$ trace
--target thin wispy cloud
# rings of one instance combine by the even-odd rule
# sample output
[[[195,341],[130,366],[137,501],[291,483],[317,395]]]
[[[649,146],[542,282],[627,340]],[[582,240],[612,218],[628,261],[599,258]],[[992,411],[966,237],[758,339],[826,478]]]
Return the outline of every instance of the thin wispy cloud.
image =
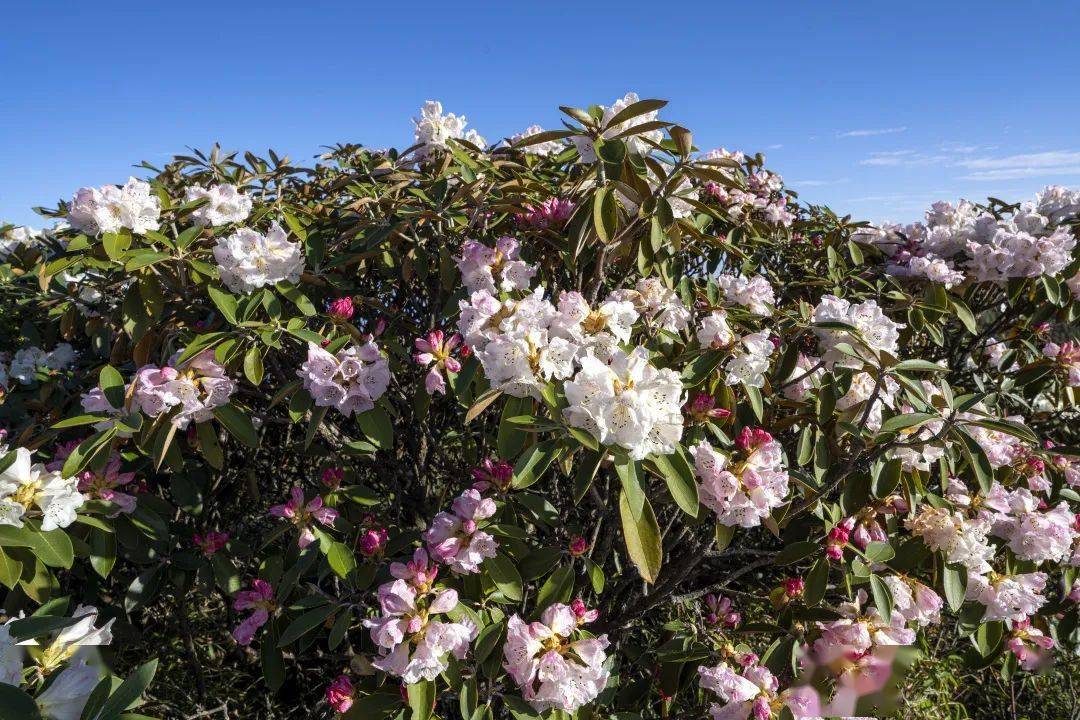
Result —
[[[793,187],[817,187],[839,185],[850,182],[848,177],[830,180],[819,179],[803,180],[796,180],[789,184]]]
[[[898,151],[885,151],[870,153],[869,157],[859,161],[859,165],[885,167],[916,167],[952,161],[951,157],[945,155],[935,154],[934,155],[916,152],[912,150],[900,150]]]
[[[1000,157],[983,157],[960,160],[956,164],[971,171],[957,179],[989,181],[1038,177],[1069,176],[1080,175],[1080,151],[1059,150],[1033,153],[1016,154]]]
[[[908,128],[904,126],[875,129],[857,129],[838,133],[838,137],[843,138],[868,137],[893,134],[905,132]]]

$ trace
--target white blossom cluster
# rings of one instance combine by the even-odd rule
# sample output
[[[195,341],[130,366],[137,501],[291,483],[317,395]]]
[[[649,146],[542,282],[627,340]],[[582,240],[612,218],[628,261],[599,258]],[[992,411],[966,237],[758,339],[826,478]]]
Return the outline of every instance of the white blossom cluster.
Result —
[[[542,142],[535,143],[522,149],[528,153],[544,156],[549,156],[556,155],[564,150],[567,146],[561,142],[556,140],[550,140]],[[519,133],[514,134],[510,139],[510,144],[515,145],[520,142],[545,131],[540,125],[533,124]]]
[[[374,342],[370,341],[358,347],[351,345],[333,354],[313,343],[309,343],[307,360],[296,373],[303,381],[303,385],[319,407],[333,407],[346,416],[371,410],[376,400],[384,394],[390,382],[390,372],[387,360]]]
[[[867,300],[856,305],[833,295],[825,295],[814,309],[813,320],[815,324],[828,323],[843,323],[853,329],[815,327],[823,351],[823,358],[830,367],[835,364],[843,364],[851,359],[835,347],[844,342],[863,357],[868,353],[873,359],[881,350],[896,355],[900,329],[906,327],[893,321],[885,315],[875,300]]]
[[[151,193],[150,184],[132,177],[122,188],[114,185],[106,185],[99,188],[80,188],[75,194],[70,204],[68,220],[72,227],[87,234],[115,233],[126,228],[137,234],[159,230],[160,199]]]
[[[422,106],[419,117],[413,119],[415,130],[415,143],[420,146],[414,153],[418,161],[424,161],[437,151],[446,149],[450,140],[463,140],[481,148],[486,147],[487,141],[474,130],[465,130],[467,123],[466,118],[452,113],[444,114],[441,102],[429,100]]]
[[[21,348],[6,362],[5,354],[0,354],[0,388],[7,388],[12,380],[17,381],[24,386],[34,383],[39,372],[61,372],[70,367],[77,357],[77,353],[69,343],[60,343],[48,352],[37,346]]]
[[[195,223],[201,226],[216,226],[241,222],[249,216],[253,207],[253,201],[233,184],[221,184],[209,187],[195,186],[187,188],[185,196],[185,204],[204,199],[208,202],[193,210],[192,217]]]
[[[674,330],[684,327],[689,313],[676,293],[644,279],[631,290],[620,290],[593,307],[578,291],[560,293],[557,307],[545,298],[543,287],[517,298],[499,299],[487,289],[478,289],[460,303],[459,332],[476,354],[492,387],[515,397],[542,399],[542,390],[548,382],[564,382],[569,406],[563,413],[567,423],[591,432],[601,443],[621,446],[638,460],[653,452],[671,453],[682,434],[681,404],[683,387],[675,371],[653,367],[646,348],[623,349],[630,344],[634,327],[644,312],[649,321]]]
[[[213,250],[222,281],[231,292],[247,294],[262,287],[284,281],[297,282],[304,267],[304,257],[302,245],[288,240],[286,232],[274,221],[265,235],[249,228],[241,228],[229,236],[219,238]]]
[[[44,464],[32,462],[32,451],[21,447],[16,449],[14,462],[0,473],[0,525],[23,527],[25,518],[35,518],[40,520],[40,529],[46,531],[66,527],[75,521],[78,508],[83,505],[84,497],[78,490],[78,478],[63,478],[60,472],[47,470]]]
[[[1031,202],[1022,203],[1010,217],[998,218],[968,201],[961,201],[955,206],[947,202],[936,202],[926,213],[925,221],[906,225],[887,224],[855,234],[856,241],[877,245],[888,256],[887,271],[895,275],[925,278],[952,287],[966,281],[1004,283],[1007,279],[1059,274],[1071,261],[1076,240],[1069,228],[1059,224],[1080,212],[1080,192],[1057,186],[1048,186]]]

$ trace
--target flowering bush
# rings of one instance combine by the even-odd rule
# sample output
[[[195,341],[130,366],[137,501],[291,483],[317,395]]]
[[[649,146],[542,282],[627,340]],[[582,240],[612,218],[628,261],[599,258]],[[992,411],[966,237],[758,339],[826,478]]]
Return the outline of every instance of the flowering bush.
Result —
[[[0,486],[0,581],[7,589],[0,640],[0,703],[15,703],[30,718],[118,718],[149,689],[141,711],[176,718],[241,701],[243,717],[282,717],[294,708],[351,718],[750,718],[856,717],[901,712],[896,700],[926,663],[1031,678],[1078,648],[1080,457],[1076,410],[1080,395],[1078,193],[1050,187],[1032,203],[934,204],[921,224],[873,227],[800,202],[758,156],[696,149],[690,131],[660,118],[664,103],[629,95],[608,107],[566,108],[565,130],[530,129],[493,146],[434,101],[414,120],[416,144],[402,152],[339,144],[306,169],[274,154],[193,153],[120,187],[84,188],[46,214],[61,222],[42,234],[7,227],[2,252],[3,332]],[[149,685],[156,664],[144,663],[122,684],[110,676],[155,654],[170,664],[169,694]],[[114,648],[90,661],[77,648],[108,643]],[[258,690],[227,679],[259,673]]]

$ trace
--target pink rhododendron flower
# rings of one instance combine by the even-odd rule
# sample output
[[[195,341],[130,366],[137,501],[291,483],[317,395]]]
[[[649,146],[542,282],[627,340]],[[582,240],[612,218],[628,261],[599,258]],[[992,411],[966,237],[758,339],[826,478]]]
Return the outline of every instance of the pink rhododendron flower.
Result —
[[[481,492],[487,489],[494,489],[504,493],[510,489],[514,473],[513,466],[502,460],[490,458],[486,458],[480,465],[472,470],[472,476],[476,481],[473,488]]]
[[[215,360],[213,350],[205,350],[182,362],[178,362],[183,351],[174,354],[167,366],[145,365],[137,371],[134,378],[133,407],[154,418],[179,407],[180,411],[170,421],[180,429],[186,429],[191,420],[199,424],[213,418],[213,409],[227,404],[236,387],[235,383],[228,377],[225,368]]]
[[[1007,647],[1016,657],[1021,667],[1025,670],[1036,670],[1046,664],[1049,659],[1048,651],[1055,647],[1055,641],[1037,628],[1033,627],[1029,619],[1025,618],[1014,623],[1012,634],[1007,643]]]
[[[704,620],[709,626],[721,625],[726,629],[735,629],[741,622],[741,614],[733,610],[733,603],[730,598],[709,593],[703,598],[707,611]]]
[[[1001,575],[994,573],[984,576],[979,575],[969,576],[965,599],[978,601],[987,607],[982,620],[986,622],[1000,620],[1020,621],[1036,613],[1047,599],[1041,594],[1047,583],[1047,574],[1040,572],[1011,575]]]
[[[76,474],[78,491],[89,498],[97,498],[117,505],[117,509],[106,516],[114,519],[122,513],[134,512],[137,501],[135,497],[117,489],[131,484],[135,477],[135,472],[120,472],[121,458],[118,453],[113,453],[100,471],[85,469]],[[45,465],[46,471],[59,472],[63,467],[65,461],[80,443],[77,439],[58,445],[50,462]]]
[[[730,526],[755,527],[771,514],[772,509],[783,504],[788,493],[788,475],[782,464],[782,453],[780,445],[765,430],[744,428],[735,440],[739,452],[734,459],[718,452],[704,440],[689,450],[695,461],[695,473],[701,481],[700,491],[701,502],[716,513],[719,523]]]
[[[420,548],[408,564],[393,563],[390,571],[397,579],[379,586],[378,593],[381,615],[363,620],[380,652],[379,657],[372,663],[376,668],[402,679],[407,684],[434,679],[448,667],[450,655],[462,660],[468,651],[469,643],[476,637],[478,629],[467,616],[456,622],[446,622],[434,617],[452,611],[458,603],[457,591],[451,589],[439,590],[432,587],[436,572],[428,563],[427,554]]]
[[[345,713],[353,706],[355,691],[348,675],[342,674],[337,677],[326,689],[326,698],[328,703],[333,710],[338,713]]]
[[[330,527],[338,517],[337,511],[324,505],[323,497],[317,496],[305,503],[305,496],[302,489],[294,486],[290,491],[290,498],[286,503],[273,506],[268,511],[271,516],[289,519],[299,530],[298,545],[303,549],[317,539],[311,526],[315,523]]]
[[[494,295],[502,292],[527,291],[536,272],[536,268],[520,259],[520,245],[514,237],[504,236],[497,239],[494,249],[476,240],[467,240],[462,247],[462,253],[457,262],[465,286],[469,293],[484,290]]]
[[[344,296],[331,301],[327,305],[326,313],[331,319],[339,321],[348,321],[353,317],[355,310],[351,296]]]
[[[454,572],[466,574],[479,572],[479,567],[483,560],[495,556],[498,545],[493,536],[479,529],[478,523],[492,516],[497,509],[493,499],[485,498],[475,489],[468,489],[452,502],[451,512],[439,512],[433,519],[423,537],[433,558],[442,563],[449,565]]]
[[[229,534],[215,531],[210,531],[204,535],[196,533],[193,537],[194,544],[198,546],[206,557],[210,557],[225,547],[229,540]]]
[[[384,528],[366,530],[358,537],[357,546],[361,554],[367,557],[372,557],[383,554],[388,538],[388,531]]]
[[[703,424],[711,420],[722,420],[731,416],[732,412],[724,408],[716,407],[716,398],[706,393],[698,393],[684,407],[684,412],[692,422]]]
[[[360,346],[350,346],[333,354],[313,343],[309,343],[307,359],[296,373],[303,379],[303,386],[311,395],[317,407],[333,407],[346,416],[371,410],[376,400],[384,394],[389,384],[390,379],[389,364],[374,342],[369,341]]]
[[[586,638],[577,632],[580,625],[590,621],[592,613],[580,605],[580,615],[573,607],[560,603],[554,603],[545,609],[539,622],[527,623],[515,614],[509,619],[504,650],[504,666],[520,690],[525,700],[539,713],[553,707],[571,714],[597,697],[607,684],[609,673],[604,667],[608,642],[606,635]]]
[[[575,557],[579,557],[587,553],[590,547],[588,541],[583,537],[579,535],[575,535],[571,540],[568,547],[571,556]]]
[[[539,229],[560,229],[572,215],[576,206],[571,200],[553,197],[545,200],[537,206],[529,207],[527,213],[515,215],[517,222]]]
[[[255,632],[267,622],[271,614],[276,608],[273,598],[273,587],[263,579],[256,579],[252,581],[250,590],[237,592],[233,604],[233,609],[237,611],[253,611],[233,632],[233,636],[237,643],[244,646],[248,645],[252,642]]]
[[[336,490],[339,488],[344,478],[344,469],[340,467],[327,467],[322,471],[321,478],[322,484],[331,491]]]
[[[700,666],[698,670],[701,687],[716,694],[724,704],[712,704],[710,711],[713,720],[769,720],[775,717],[774,711],[786,707],[796,719],[809,718],[816,714],[817,708],[816,694],[809,695],[797,688],[780,692],[778,680],[767,668],[754,664],[744,666],[740,672],[723,662],[714,667]]]
[[[1067,378],[1067,384],[1072,387],[1080,387],[1080,343],[1074,342],[1066,342],[1060,345],[1052,342],[1046,344],[1042,351],[1045,356],[1052,359],[1065,370]]]
[[[446,338],[441,330],[432,330],[425,338],[418,338],[413,342],[419,352],[414,355],[414,361],[424,367],[431,367],[425,378],[425,388],[429,394],[445,394],[446,388],[444,376],[444,372],[461,372],[461,363],[451,355],[457,346],[463,341],[458,333],[454,333]]]

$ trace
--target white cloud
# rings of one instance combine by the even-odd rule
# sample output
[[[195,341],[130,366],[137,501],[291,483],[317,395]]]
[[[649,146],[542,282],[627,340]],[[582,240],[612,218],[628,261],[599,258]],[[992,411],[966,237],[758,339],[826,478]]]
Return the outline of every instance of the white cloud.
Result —
[[[788,184],[792,187],[818,187],[844,184],[850,181],[848,177],[831,180],[798,180]]]
[[[1080,165],[1074,166],[1048,167],[1021,167],[986,170],[973,172],[966,175],[958,176],[959,180],[975,180],[979,181],[994,180],[1005,180],[1035,177],[1068,176],[1080,175]]]
[[[872,166],[895,167],[915,167],[946,162],[952,159],[944,155],[931,155],[908,150],[886,151],[871,153],[869,157],[859,161],[859,165]]]
[[[1080,164],[1080,152],[1072,151],[1049,151],[1045,152],[1012,155],[995,158],[979,158],[963,161],[957,164],[973,169],[1035,168],[1042,167],[1060,167]]]
[[[844,138],[859,137],[868,137],[900,133],[904,132],[908,129],[905,125],[899,127],[895,127],[875,129],[859,129],[838,133],[838,137]]]

